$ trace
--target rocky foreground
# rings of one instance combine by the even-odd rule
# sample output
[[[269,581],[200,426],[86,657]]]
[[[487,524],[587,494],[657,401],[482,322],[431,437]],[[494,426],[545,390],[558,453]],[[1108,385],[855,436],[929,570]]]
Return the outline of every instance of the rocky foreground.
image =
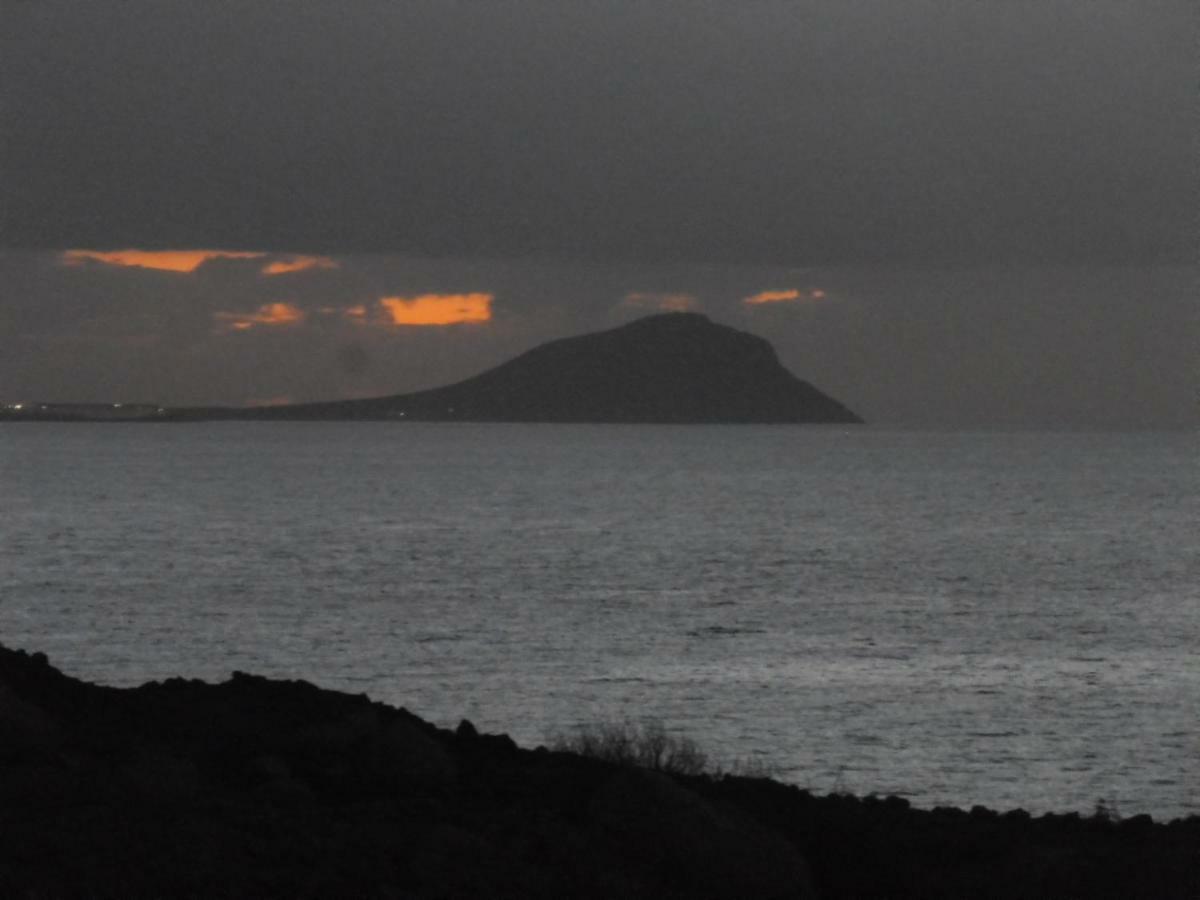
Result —
[[[0,648],[0,897],[347,897],[696,898],[845,897],[1200,897],[1200,816],[1160,825],[1143,816],[1125,820],[950,809],[917,811],[898,798],[819,797],[767,779],[677,777],[543,749],[523,750],[503,735],[482,735],[465,721],[454,731],[440,729],[401,709],[309,685],[238,674],[220,685],[176,679],[125,690],[92,685],[61,674],[44,656]]]

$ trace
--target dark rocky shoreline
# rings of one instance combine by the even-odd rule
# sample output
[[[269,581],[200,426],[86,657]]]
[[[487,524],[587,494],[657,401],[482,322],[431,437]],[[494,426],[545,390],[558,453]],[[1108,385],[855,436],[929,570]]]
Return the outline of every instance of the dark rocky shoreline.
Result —
[[[900,798],[819,797],[765,778],[673,777],[540,748],[523,750],[504,735],[482,735],[465,721],[454,731],[439,729],[404,710],[296,681],[275,681],[238,673],[221,685],[176,679],[125,690],[94,685],[63,675],[40,654],[0,649],[0,896],[36,898],[247,897],[513,898],[980,897],[1200,897],[1200,816],[1160,824],[1143,815],[1117,822],[1111,818],[950,809],[916,810]]]

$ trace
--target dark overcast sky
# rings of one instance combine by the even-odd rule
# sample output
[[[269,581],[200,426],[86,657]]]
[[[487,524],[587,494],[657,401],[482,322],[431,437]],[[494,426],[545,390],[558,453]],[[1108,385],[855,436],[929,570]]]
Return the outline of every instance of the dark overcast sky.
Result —
[[[0,399],[154,395],[165,402],[236,402],[398,390],[463,376],[540,340],[614,323],[686,293],[688,305],[772,339],[789,366],[875,420],[935,424],[1190,424],[1196,422],[1197,8],[1193,0],[1003,0],[954,3],[926,0],[481,0],[174,2],[0,0],[0,260]],[[264,278],[259,260],[214,259],[189,274],[102,264],[62,265],[61,250],[213,248],[330,255],[340,267]],[[483,324],[386,328],[347,319],[345,311],[389,296],[487,292],[494,318]],[[750,306],[742,301],[760,291],[800,291],[796,300]],[[243,331],[221,327],[249,315]]]

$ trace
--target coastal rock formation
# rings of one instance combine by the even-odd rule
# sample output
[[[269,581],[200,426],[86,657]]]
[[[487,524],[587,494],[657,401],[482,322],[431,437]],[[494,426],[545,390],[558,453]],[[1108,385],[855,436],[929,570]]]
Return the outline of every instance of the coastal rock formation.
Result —
[[[779,361],[771,345],[762,338],[720,325],[697,313],[670,313],[644,318],[611,330],[545,343],[494,369],[453,385],[415,393],[360,400],[273,407],[241,411],[239,417],[279,419],[400,419],[424,421],[574,422],[583,423],[857,423],[862,420],[843,405],[790,373]]]
[[[58,672],[43,655],[0,649],[0,896],[54,898],[242,897],[785,898],[1062,896],[1188,898],[1200,897],[1200,816],[1163,825],[1140,816],[1120,823],[1106,817],[1002,815],[984,809],[919,811],[898,798],[819,797],[761,778],[673,776],[545,749],[523,750],[503,735],[484,735],[465,721],[454,731],[440,729],[401,709],[296,681],[276,681],[239,673],[220,685],[175,679],[125,690],[87,684]]]

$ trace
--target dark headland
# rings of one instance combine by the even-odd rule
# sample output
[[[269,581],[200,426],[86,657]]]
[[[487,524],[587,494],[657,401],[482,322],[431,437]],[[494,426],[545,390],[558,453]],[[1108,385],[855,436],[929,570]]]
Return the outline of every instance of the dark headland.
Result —
[[[297,681],[276,681],[238,673],[220,685],[176,679],[124,690],[94,685],[61,674],[44,656],[0,648],[0,896],[19,898],[284,897],[447,898],[798,898],[1200,897],[1200,816],[1163,824],[1140,817],[1004,814],[981,808],[916,810],[901,798],[822,797],[765,778],[670,775],[542,748],[521,750],[507,736],[481,734],[465,720],[455,731],[440,729],[403,710]]]
[[[68,407],[33,403],[20,410],[8,409],[0,418],[148,421],[193,421],[207,419],[292,420],[369,420],[652,424],[793,423],[860,423],[859,416],[786,369],[767,340],[714,322],[697,313],[670,313],[644,318],[610,330],[549,342],[467,380],[431,390],[364,399],[245,408]]]
[[[782,365],[767,340],[716,323],[697,313],[670,313],[644,318],[614,329],[550,342],[539,346],[495,368],[456,384],[421,392],[360,400],[264,408],[249,411],[253,418],[318,419],[405,419],[421,421],[468,421],[594,423],[856,423],[861,420],[846,407],[795,376]]]

